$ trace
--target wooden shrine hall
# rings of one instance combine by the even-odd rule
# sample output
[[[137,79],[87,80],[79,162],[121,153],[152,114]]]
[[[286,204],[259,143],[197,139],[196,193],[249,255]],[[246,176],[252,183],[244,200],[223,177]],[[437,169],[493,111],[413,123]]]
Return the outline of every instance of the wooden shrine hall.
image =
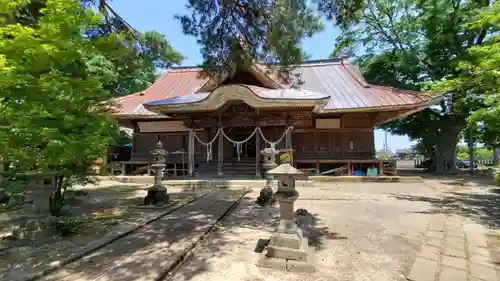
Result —
[[[298,77],[299,83],[283,82],[265,65],[257,63],[229,74],[206,77],[198,67],[178,67],[170,69],[150,87],[144,91],[116,99],[117,108],[114,115],[121,125],[134,130],[130,157],[120,160],[123,174],[136,171],[140,167],[149,166],[152,162],[150,151],[154,148],[156,142],[161,141],[169,154],[167,158],[167,172],[173,171],[173,175],[208,176],[262,176],[260,150],[272,146],[291,155],[293,165],[299,169],[318,174],[327,171],[339,171],[343,175],[351,175],[358,171],[384,173],[383,161],[375,158],[374,128],[378,125],[422,110],[439,101],[440,97],[382,86],[368,84],[356,68],[346,58],[305,62],[293,70],[294,77]]]

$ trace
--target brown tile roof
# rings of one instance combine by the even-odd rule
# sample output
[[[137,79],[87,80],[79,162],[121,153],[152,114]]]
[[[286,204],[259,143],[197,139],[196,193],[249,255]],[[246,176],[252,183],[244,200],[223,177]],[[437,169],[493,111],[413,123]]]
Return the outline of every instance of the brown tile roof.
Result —
[[[296,68],[293,72],[299,75],[301,83],[299,88],[313,92],[327,94],[331,97],[324,111],[338,111],[384,107],[402,107],[423,104],[432,99],[427,94],[416,92],[404,91],[389,87],[367,84],[359,71],[351,65],[338,59],[331,60],[310,61]],[[116,115],[152,116],[157,115],[145,109],[142,104],[154,101],[163,100],[196,92],[210,79],[200,76],[202,70],[197,67],[182,67],[169,70],[149,88],[141,92],[115,99],[119,109]],[[265,66],[258,65],[259,70],[265,71]],[[271,78],[276,81],[276,77]],[[287,87],[290,85],[282,85]]]
[[[115,102],[118,108],[117,111],[117,115],[157,115],[154,113],[147,110],[142,106],[144,103],[171,98],[195,92],[208,81],[208,77],[200,77],[200,68],[181,68],[177,69],[173,69],[168,71],[147,89],[137,93],[121,97],[116,99]]]

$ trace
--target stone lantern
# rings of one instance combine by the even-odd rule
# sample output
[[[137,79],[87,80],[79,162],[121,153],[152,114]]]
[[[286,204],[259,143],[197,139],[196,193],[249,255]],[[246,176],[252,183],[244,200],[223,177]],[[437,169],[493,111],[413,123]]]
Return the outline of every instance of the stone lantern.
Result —
[[[154,177],[154,185],[148,190],[148,194],[144,199],[144,205],[158,205],[165,204],[169,203],[169,196],[167,193],[167,189],[162,183],[163,175],[163,171],[166,166],[165,162],[167,153],[165,149],[163,149],[163,145],[161,141],[158,141],[155,148],[151,153],[153,156],[156,163],[151,166],[155,172]]]
[[[268,175],[268,171],[273,169],[277,167],[276,160],[276,156],[280,153],[276,149],[274,143],[269,147],[261,150],[261,154],[263,157],[264,164],[262,165],[266,172],[266,183],[265,187],[261,189],[260,194],[258,201],[263,203],[266,202],[272,198],[273,192],[272,186],[274,178],[273,176]]]
[[[309,247],[307,237],[304,237],[302,229],[300,229],[294,219],[294,203],[297,199],[299,195],[295,188],[295,183],[296,177],[302,175],[302,172],[290,165],[288,159],[284,158],[283,164],[267,172],[268,175],[276,177],[278,184],[278,190],[273,197],[279,202],[280,210],[280,221],[276,231],[272,234],[267,247],[266,255],[259,261],[258,265],[264,267],[279,267],[281,268],[285,266],[287,271],[299,271],[314,272],[313,260],[314,252],[313,248]]]

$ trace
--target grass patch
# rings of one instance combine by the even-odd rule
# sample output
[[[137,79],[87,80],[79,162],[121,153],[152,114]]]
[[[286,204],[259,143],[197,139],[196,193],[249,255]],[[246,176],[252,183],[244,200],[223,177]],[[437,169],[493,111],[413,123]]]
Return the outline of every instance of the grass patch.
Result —
[[[120,223],[124,218],[125,216],[125,212],[121,210],[108,210],[110,211],[106,211],[97,213],[92,213],[90,217],[88,219],[88,224],[90,224],[93,222],[98,222],[107,225],[116,225]]]

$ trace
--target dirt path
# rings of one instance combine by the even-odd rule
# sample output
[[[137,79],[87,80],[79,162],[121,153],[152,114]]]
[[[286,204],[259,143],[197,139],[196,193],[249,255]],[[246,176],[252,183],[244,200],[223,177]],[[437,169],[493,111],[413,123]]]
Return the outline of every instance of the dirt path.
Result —
[[[393,183],[389,184],[373,183],[340,183],[336,184],[317,184],[312,188],[298,188],[300,195],[295,207],[307,209],[310,215],[298,217],[311,245],[316,248],[316,272],[312,274],[300,273],[287,273],[279,270],[260,268],[255,265],[261,254],[257,246],[259,240],[269,239],[271,231],[275,229],[280,214],[275,207],[263,209],[254,205],[253,201],[258,194],[258,188],[244,200],[225,221],[222,227],[209,238],[175,274],[170,281],[220,281],[224,280],[241,281],[403,281],[415,258],[429,221],[435,215],[430,212],[433,206],[429,202],[411,201],[404,199],[406,195],[439,198],[440,192],[421,183]]]
[[[187,249],[209,230],[214,223],[244,195],[244,191],[230,190],[219,190],[204,197],[158,220],[86,257],[67,266],[39,280],[48,281],[77,281],[118,280],[122,281],[155,280],[165,273]]]

